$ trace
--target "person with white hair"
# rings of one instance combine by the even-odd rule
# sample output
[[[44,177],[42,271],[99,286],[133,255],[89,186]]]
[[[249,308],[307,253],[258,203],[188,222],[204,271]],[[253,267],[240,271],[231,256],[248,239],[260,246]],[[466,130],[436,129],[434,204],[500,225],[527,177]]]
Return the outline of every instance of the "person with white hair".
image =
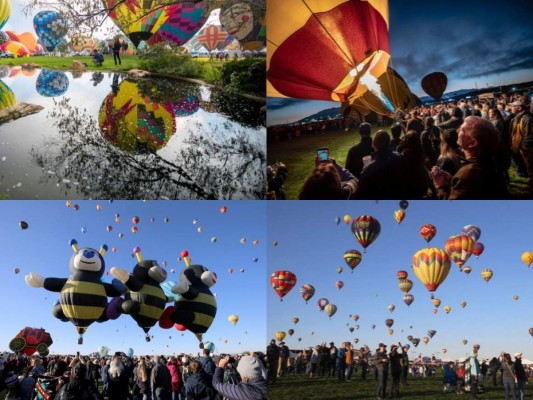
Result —
[[[108,393],[109,399],[118,400],[126,400],[129,394],[128,383],[128,378],[126,373],[125,368],[118,354],[115,354],[112,358],[109,366],[108,373]]]
[[[223,383],[224,369],[230,358],[229,356],[221,359],[213,377],[213,385],[220,395],[224,396],[232,400],[266,400],[267,396],[267,386],[265,376],[266,372],[262,363],[257,357],[247,355],[240,358],[237,366],[237,370],[243,381],[237,384]]]

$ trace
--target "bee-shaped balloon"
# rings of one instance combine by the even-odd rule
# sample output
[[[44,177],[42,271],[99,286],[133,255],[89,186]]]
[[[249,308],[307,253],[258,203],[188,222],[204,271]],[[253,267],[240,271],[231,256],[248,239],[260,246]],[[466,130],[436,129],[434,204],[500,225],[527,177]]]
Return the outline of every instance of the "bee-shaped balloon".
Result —
[[[90,324],[96,321],[101,322],[109,319],[106,313],[107,297],[120,296],[123,292],[119,281],[112,284],[101,282],[105,269],[105,262],[103,256],[108,249],[106,245],[102,245],[99,251],[91,248],[79,248],[76,240],[72,239],[70,244],[74,252],[70,260],[70,268],[71,276],[67,278],[44,278],[36,273],[29,273],[25,278],[26,283],[33,287],[43,287],[47,290],[54,292],[60,292],[59,302],[55,305],[52,312],[55,317],[63,321],[70,321],[74,324],[79,335],[78,344],[83,344],[83,336]]]
[[[201,265],[191,265],[188,252],[184,251],[182,257],[187,267],[180,273],[180,281],[172,288],[172,292],[181,295],[176,301],[174,306],[168,307],[164,312],[160,320],[160,326],[165,329],[171,328],[173,324],[180,324],[190,331],[194,333],[200,342],[200,347],[203,348],[202,339],[203,335],[211,325],[216,314],[217,306],[215,298],[210,289],[216,282],[216,274]]]
[[[159,320],[165,308],[166,303],[174,300],[174,298],[167,297],[160,285],[167,277],[166,271],[158,265],[157,261],[153,260],[143,260],[140,247],[135,247],[133,252],[136,256],[138,261],[133,270],[132,274],[118,267],[111,268],[110,273],[116,278],[125,284],[129,290],[125,295],[125,299],[119,298],[113,299],[109,306],[115,306],[119,313],[129,314],[146,333],[145,341],[149,342],[151,338],[148,332]]]

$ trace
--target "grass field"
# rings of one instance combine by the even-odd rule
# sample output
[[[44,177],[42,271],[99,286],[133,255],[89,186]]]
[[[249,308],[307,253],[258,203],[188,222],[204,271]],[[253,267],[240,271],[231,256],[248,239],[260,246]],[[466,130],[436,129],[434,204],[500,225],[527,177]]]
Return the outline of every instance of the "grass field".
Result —
[[[305,134],[299,137],[295,137],[291,140],[283,140],[277,143],[269,142],[267,147],[268,165],[271,165],[276,162],[282,162],[288,167],[288,175],[285,184],[285,191],[288,199],[298,199],[299,192],[307,178],[314,168],[314,159],[317,148],[328,147],[330,156],[342,165],[345,166],[346,156],[349,149],[360,141],[360,135],[352,130],[348,133],[339,130],[329,131],[327,130],[322,133]],[[527,179],[518,177],[514,168],[511,168],[510,172],[511,180],[511,197],[514,199],[522,199],[526,198],[527,192]],[[379,129],[373,126],[372,135]]]
[[[365,381],[361,380],[360,375],[353,374],[351,382],[339,382],[335,379],[330,377],[324,377],[310,378],[306,375],[292,375],[278,380],[273,384],[268,385],[268,399],[277,400],[363,400],[376,399],[377,380],[372,376]],[[400,386],[400,397],[404,399],[415,400],[429,399],[433,400],[456,399],[470,399],[470,393],[461,394],[451,393],[443,393],[442,372],[438,371],[437,376],[430,378],[408,378],[408,386]],[[494,388],[491,383],[485,382],[485,394],[478,394],[479,399],[504,399],[504,392],[502,386]],[[390,394],[391,381],[390,374],[387,386],[387,395]]]

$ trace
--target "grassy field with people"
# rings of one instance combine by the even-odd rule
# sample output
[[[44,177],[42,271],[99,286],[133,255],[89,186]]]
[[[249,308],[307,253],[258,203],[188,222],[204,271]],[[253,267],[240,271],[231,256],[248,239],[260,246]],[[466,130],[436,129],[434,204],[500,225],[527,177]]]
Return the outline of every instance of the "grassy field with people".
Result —
[[[268,383],[268,398],[280,400],[292,400],[296,399],[315,400],[367,400],[376,398],[377,381],[372,375],[365,381],[361,380],[360,375],[353,374],[351,382],[338,382],[336,378],[328,377],[321,377],[311,378],[307,375],[293,375],[277,380],[274,384]],[[400,385],[400,398],[412,400],[422,400],[470,399],[470,393],[457,394],[453,392],[443,393],[443,387],[442,369],[438,369],[436,376],[429,378],[409,378],[407,386]],[[504,391],[501,385],[495,388],[492,386],[492,382],[484,382],[485,394],[478,394],[479,399],[504,399]],[[387,396],[390,392],[391,378],[389,374],[387,390]]]
[[[354,145],[360,142],[360,136],[353,127],[348,133],[341,130],[324,130],[319,133],[303,134],[290,140],[283,139],[276,143],[269,139],[267,156],[268,166],[278,162],[285,164],[288,170],[287,179],[284,186],[287,199],[298,199],[299,192],[307,178],[313,170],[316,149],[325,147],[329,147],[329,155],[344,167],[348,150]],[[510,195],[512,199],[523,199],[527,197],[527,178],[518,177],[515,168],[511,167],[509,172],[511,180]],[[382,127],[372,126],[372,136]],[[391,128],[385,128],[389,133]]]

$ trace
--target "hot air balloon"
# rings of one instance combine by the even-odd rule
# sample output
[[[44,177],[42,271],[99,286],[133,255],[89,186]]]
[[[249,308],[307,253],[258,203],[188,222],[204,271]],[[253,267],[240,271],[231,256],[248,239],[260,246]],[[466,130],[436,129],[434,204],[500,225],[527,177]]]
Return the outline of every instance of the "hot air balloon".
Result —
[[[427,337],[425,337],[421,340],[425,343],[423,344],[427,344],[429,342],[429,338]]]
[[[9,0],[3,0],[1,1],[0,2],[0,29],[4,26],[8,19],[9,19],[11,11],[11,1]]]
[[[418,338],[414,338],[412,341],[412,342],[415,347],[416,348],[420,342],[420,339]]]
[[[522,261],[528,266],[528,269],[533,261],[533,252],[526,251],[528,252],[524,252],[521,257]]]
[[[378,220],[370,216],[364,215],[354,219],[352,223],[351,229],[354,236],[364,249],[364,252],[366,252],[366,248],[379,236],[381,228]]]
[[[54,51],[65,36],[68,30],[68,20],[64,15],[56,11],[49,10],[47,11],[40,11],[34,16],[33,23],[36,34],[42,42],[44,46],[49,52]]]
[[[280,342],[286,337],[286,333],[283,331],[277,331],[275,335],[276,339]]]
[[[0,31],[0,45],[2,45],[8,42],[10,39],[9,35],[5,32],[4,31]],[[2,4],[10,4],[10,1],[3,1]],[[2,11],[0,8],[0,16],[2,12]],[[0,23],[1,25],[1,21]]]
[[[350,327],[349,330],[352,334],[353,333],[355,329],[352,327]]]
[[[468,275],[469,275],[472,269],[470,268],[472,267],[467,266],[463,268],[463,272],[464,272]]]
[[[136,226],[132,226],[131,228],[131,232],[134,234],[138,232],[138,227]]]
[[[358,321],[360,317],[359,318],[359,314],[358,316],[357,314],[353,316],[354,321]]]
[[[29,225],[26,221],[20,221],[19,223],[19,227],[23,230],[28,229]]]
[[[37,351],[43,358],[49,353],[48,349],[53,343],[51,335],[43,329],[24,327],[9,343],[10,350],[16,353],[23,353],[28,357],[32,355]]]
[[[340,217],[336,217],[335,220],[336,225],[339,225],[341,220],[341,219]],[[1,44],[1,40],[0,38],[0,42]]]
[[[60,71],[55,71],[47,69],[42,69],[38,76],[36,83],[36,91],[41,95],[47,97],[53,97],[60,96],[66,93],[69,87],[69,82],[68,78],[66,74]],[[78,207],[79,210],[79,205],[74,205],[74,208]]]
[[[198,233],[202,233],[203,232],[203,228],[202,227],[198,227],[197,230]]]
[[[533,335],[533,327],[531,328],[529,328],[529,333],[532,337]]]
[[[337,267],[336,270],[338,274],[339,272],[339,274],[343,272],[343,268],[341,267]]]
[[[441,300],[436,298],[432,300],[433,303],[436,308],[438,308],[440,306],[441,302]]]
[[[344,215],[343,220],[345,224],[350,224],[350,223],[352,219],[350,215],[349,214],[345,214],[347,215]]]
[[[447,314],[451,311],[451,307],[450,306],[446,306],[445,305],[444,310]]]
[[[170,5],[167,10],[168,17],[156,32],[163,41],[170,41],[180,46],[188,42],[202,27],[206,21],[208,14],[203,1],[186,1]]]
[[[107,226],[106,229],[107,232],[111,232],[113,228],[112,226]]]
[[[296,324],[299,322],[299,318],[295,317],[292,319],[292,321],[295,325]]]
[[[315,292],[315,288],[312,285],[308,284],[304,284],[300,289],[300,293],[302,297],[306,302],[307,305],[307,301],[312,298]]]
[[[435,308],[432,310],[433,314],[437,314],[438,311],[437,308]]]
[[[141,93],[138,82],[125,79],[120,84],[117,92],[110,92],[103,101],[99,114],[99,126],[101,134],[105,139],[116,147],[131,154],[144,154],[158,151],[165,146],[176,131],[176,121],[170,101],[160,103]]]
[[[392,304],[388,306],[387,309],[391,312],[393,312],[395,309],[395,305]]]
[[[442,351],[445,355],[447,353],[447,349],[445,348],[443,348]]]
[[[255,246],[257,246],[259,244],[259,240],[255,240],[251,243]]]
[[[327,304],[324,308],[325,313],[331,318],[335,313],[336,313],[337,309],[336,305],[329,303],[331,304]]]
[[[418,251],[413,257],[413,268],[416,276],[426,287],[430,292],[434,292],[446,278],[450,270],[450,259],[444,250],[437,248],[427,248]]]
[[[461,342],[465,345],[468,343],[468,340],[465,339]]]
[[[317,303],[318,303],[318,308],[320,311],[324,311],[324,309],[329,303],[329,302],[326,298],[322,298],[320,299],[319,299]]]
[[[16,268],[13,269],[13,270],[15,273],[16,274],[20,273],[20,269],[16,267]]]
[[[405,217],[405,211],[401,210],[398,210],[394,212],[394,216],[396,221],[399,225],[402,222]]]
[[[413,282],[411,280],[407,279],[401,279],[399,283],[400,290],[406,294],[411,290],[413,286]]]
[[[10,107],[16,106],[17,102],[15,95],[11,89],[3,82],[0,79],[0,110]]]
[[[282,298],[293,288],[297,281],[296,277],[292,272],[288,271],[279,270],[272,273],[270,279],[271,284],[274,289],[278,294],[280,298],[280,301],[282,301]]]
[[[109,16],[113,21],[132,42],[137,48],[142,40],[148,40],[163,24],[169,17],[170,6],[161,7],[157,1],[153,0],[149,0],[140,2],[135,0],[125,2],[118,0],[103,0],[107,10],[111,10]]]
[[[289,336],[292,336],[294,333],[294,329],[289,329],[288,332]]]
[[[344,283],[341,281],[337,281],[335,285],[337,286],[335,287],[339,290],[343,288],[342,287],[344,286]]]
[[[399,203],[399,205],[402,210],[406,210],[408,208],[409,204],[410,203],[406,200],[401,200]]]
[[[13,41],[10,41],[0,46],[0,49],[5,51],[9,51],[14,54],[15,57],[30,57],[30,52],[22,43]],[[13,73],[13,70],[10,72]],[[10,76],[12,76],[11,73]]]
[[[451,236],[446,242],[445,247],[446,251],[452,260],[459,266],[460,270],[472,253],[475,241],[469,236],[465,234]]]
[[[514,295],[513,298],[516,302],[519,298],[519,296],[518,295]]]
[[[481,229],[478,227],[474,225],[467,225],[462,228],[461,232],[466,235],[469,236],[475,243],[480,237],[481,233]]]
[[[392,319],[386,319],[385,321],[385,325],[389,328],[391,328],[393,326],[394,322],[394,320]]]
[[[405,280],[408,276],[408,272],[403,270],[401,270],[397,272],[397,277],[400,281]]]
[[[437,333],[436,330],[428,330],[428,332],[427,333],[430,338],[434,338],[432,337]]]
[[[246,242],[246,237],[245,239],[244,237],[240,239],[240,243],[243,244],[247,243]]]
[[[424,91],[430,96],[439,101],[446,88],[447,84],[447,76],[442,72],[433,72],[423,77],[421,82],[421,86]]]
[[[483,253],[484,249],[484,245],[480,242],[475,242],[473,248],[472,253],[477,258]]]
[[[238,41],[243,50],[260,50],[266,45],[265,13],[266,9],[264,1],[258,0],[231,0],[222,7],[219,18],[222,25],[227,32]]]
[[[488,283],[492,277],[493,275],[493,271],[490,269],[483,269],[481,273],[482,278]]]
[[[358,266],[362,259],[362,257],[361,253],[357,250],[349,250],[345,252],[343,256],[346,263],[349,267],[349,269],[350,267],[352,274],[354,269]]]
[[[230,274],[233,272],[233,268],[229,268],[228,271]]]
[[[201,29],[198,33],[199,44],[200,42],[207,51],[211,52],[213,50],[222,50],[230,42],[227,42],[228,36],[227,32],[220,26],[214,25],[210,25]]]
[[[212,237],[211,240],[212,243],[216,243],[217,241],[217,237]]]
[[[414,296],[410,294],[405,294],[403,298],[404,303],[410,306],[414,300]]]
[[[239,319],[238,315],[234,314],[233,314],[228,317],[229,322],[230,322],[234,325],[236,325]]]
[[[429,244],[429,242],[433,239],[436,234],[437,230],[435,226],[430,224],[424,224],[420,229],[420,234],[425,241]]]

